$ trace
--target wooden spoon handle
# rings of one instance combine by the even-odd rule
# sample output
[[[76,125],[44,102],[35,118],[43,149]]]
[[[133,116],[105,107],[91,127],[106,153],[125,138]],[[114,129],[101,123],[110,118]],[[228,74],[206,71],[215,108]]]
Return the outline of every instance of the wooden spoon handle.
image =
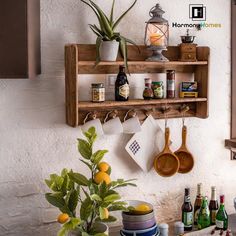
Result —
[[[168,151],[169,149],[170,134],[170,129],[167,127],[165,130],[165,151]]]
[[[187,132],[187,127],[184,125],[182,128],[182,146],[186,147]]]

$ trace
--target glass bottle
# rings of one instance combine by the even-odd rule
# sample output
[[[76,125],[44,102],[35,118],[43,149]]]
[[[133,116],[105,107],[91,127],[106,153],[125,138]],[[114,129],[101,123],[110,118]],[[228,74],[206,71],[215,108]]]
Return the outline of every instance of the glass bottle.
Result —
[[[197,225],[198,215],[201,207],[202,201],[202,185],[200,182],[197,186],[197,194],[194,205],[194,225]]]
[[[124,66],[120,66],[119,68],[119,72],[117,76],[117,78],[115,84],[115,100],[118,101],[128,101],[129,97],[129,91],[130,91],[129,87],[129,83],[127,77],[125,73],[125,68]]]
[[[227,213],[225,209],[224,201],[225,199],[224,195],[221,195],[220,198],[220,206],[218,211],[216,215],[216,229],[221,230],[227,230],[228,228],[228,217]]]
[[[191,203],[190,194],[190,190],[189,188],[185,188],[185,191],[184,202],[182,206],[182,222],[184,223],[184,227],[185,231],[190,231],[192,230],[193,222],[193,208]]]
[[[210,213],[211,225],[214,225],[216,222],[216,215],[219,208],[219,206],[216,196],[216,188],[217,187],[213,186],[211,188],[211,199],[209,205]]]
[[[175,98],[175,71],[173,70],[167,70],[167,98]]]
[[[202,204],[199,212],[198,219],[198,229],[200,230],[204,228],[209,227],[211,223],[210,222],[210,212],[209,210],[207,197],[204,197],[202,201]]]
[[[152,88],[152,80],[149,78],[145,78],[145,88],[143,92],[143,97],[145,100],[149,100],[153,98],[154,96]]]

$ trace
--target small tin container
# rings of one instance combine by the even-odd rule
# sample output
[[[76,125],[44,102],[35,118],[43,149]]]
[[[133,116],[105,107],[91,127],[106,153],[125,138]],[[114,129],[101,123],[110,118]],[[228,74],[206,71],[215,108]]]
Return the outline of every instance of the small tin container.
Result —
[[[184,224],[181,222],[175,222],[174,225],[174,230],[175,236],[180,236],[184,235]]]
[[[103,102],[105,101],[105,88],[103,83],[96,83],[92,84],[92,102],[98,102],[96,103]]]
[[[154,99],[163,99],[164,97],[164,86],[162,81],[158,81],[160,82],[152,82],[152,88],[154,95]]]
[[[163,223],[159,225],[160,235],[161,236],[168,236],[169,234],[169,228],[168,224],[164,223]]]

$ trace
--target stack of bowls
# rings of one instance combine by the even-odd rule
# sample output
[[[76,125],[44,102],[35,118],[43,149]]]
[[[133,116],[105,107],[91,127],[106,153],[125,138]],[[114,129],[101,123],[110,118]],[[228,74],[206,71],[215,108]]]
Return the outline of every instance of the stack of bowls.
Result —
[[[146,202],[138,201],[130,201],[128,202],[129,206],[133,207],[134,209],[129,212],[122,212],[123,226],[123,228],[120,233],[123,236],[157,236],[159,235],[159,231],[158,227],[156,223],[155,217],[152,205]],[[145,205],[149,208],[145,211],[141,211],[135,210],[135,208],[139,205]]]

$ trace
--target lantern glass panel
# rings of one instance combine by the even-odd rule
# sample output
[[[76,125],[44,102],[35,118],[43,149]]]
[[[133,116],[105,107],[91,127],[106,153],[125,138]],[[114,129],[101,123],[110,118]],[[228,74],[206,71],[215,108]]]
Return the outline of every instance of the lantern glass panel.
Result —
[[[147,24],[146,41],[146,45],[149,46],[161,46],[165,47],[168,46],[168,24],[150,23]]]

